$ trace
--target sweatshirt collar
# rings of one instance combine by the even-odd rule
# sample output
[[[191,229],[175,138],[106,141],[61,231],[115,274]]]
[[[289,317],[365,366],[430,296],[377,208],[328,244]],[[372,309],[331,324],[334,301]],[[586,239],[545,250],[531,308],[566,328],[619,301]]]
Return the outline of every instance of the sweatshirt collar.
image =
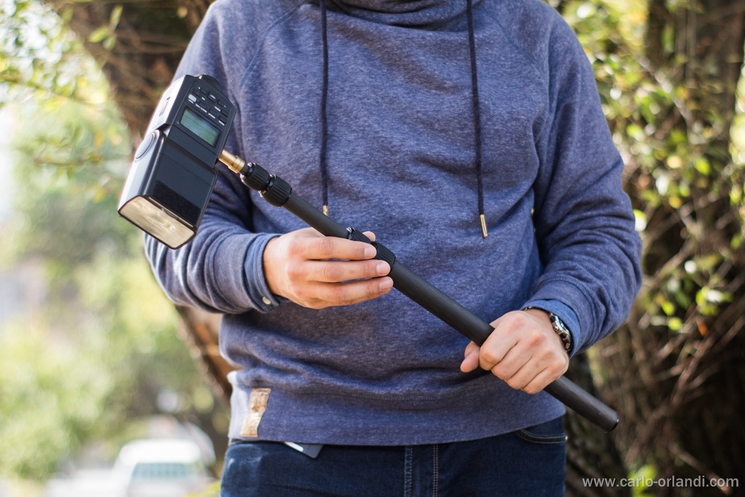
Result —
[[[466,2],[462,0],[329,0],[334,4],[345,14],[369,21],[398,26],[415,27],[429,27],[436,28],[464,14],[466,10]]]

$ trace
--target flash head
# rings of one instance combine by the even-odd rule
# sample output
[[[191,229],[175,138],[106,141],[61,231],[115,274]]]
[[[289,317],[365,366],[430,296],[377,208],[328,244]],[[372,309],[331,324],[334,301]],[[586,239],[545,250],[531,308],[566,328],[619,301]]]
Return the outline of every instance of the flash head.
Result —
[[[172,249],[179,248],[192,239],[201,221],[216,179],[215,165],[223,149],[235,115],[235,108],[223,93],[217,81],[209,75],[190,76],[186,75],[173,82],[164,93],[152,117],[142,142],[136,152],[123,190],[118,209],[120,215]]]

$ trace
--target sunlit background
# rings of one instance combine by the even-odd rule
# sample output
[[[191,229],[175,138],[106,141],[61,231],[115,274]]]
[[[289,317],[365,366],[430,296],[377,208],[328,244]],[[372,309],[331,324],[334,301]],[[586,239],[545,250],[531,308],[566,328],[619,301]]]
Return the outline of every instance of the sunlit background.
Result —
[[[140,233],[117,216],[116,203],[137,137],[130,135],[112,102],[108,84],[94,61],[54,12],[33,1],[3,0],[0,12],[0,284],[0,497],[119,495],[123,482],[111,477],[116,458],[127,441],[152,438],[180,438],[195,441],[201,448],[206,481],[219,476],[221,453],[209,457],[210,446],[226,437],[228,418],[225,406],[214,395],[205,373],[183,339],[176,313],[155,283],[143,255]],[[717,132],[715,119],[678,135],[676,129],[662,130],[661,112],[689,101],[686,86],[667,74],[643,75],[646,2],[614,0],[563,3],[563,15],[575,28],[595,67],[603,102],[615,140],[629,166],[627,177],[635,194],[637,228],[648,241],[648,223],[663,223],[655,208],[678,213],[698,189],[717,191],[717,178],[726,174],[727,194],[736,212],[742,202],[741,168],[745,161],[745,81],[740,78],[737,110],[728,145],[731,159],[714,163],[706,148]],[[714,276],[739,248],[742,235],[738,227],[730,242],[732,253],[717,249],[714,256],[698,250],[667,270],[653,288],[640,298],[639,320],[674,337],[691,332],[692,308],[702,316],[715,316],[733,297]],[[662,470],[654,458],[644,456],[644,444],[631,439],[618,442],[631,456],[625,461],[630,472]],[[115,30],[122,8],[112,10],[111,23],[92,33],[88,40],[110,50],[116,42]],[[597,376],[606,379],[601,358],[592,362]],[[707,329],[703,324],[694,331],[704,337]]]

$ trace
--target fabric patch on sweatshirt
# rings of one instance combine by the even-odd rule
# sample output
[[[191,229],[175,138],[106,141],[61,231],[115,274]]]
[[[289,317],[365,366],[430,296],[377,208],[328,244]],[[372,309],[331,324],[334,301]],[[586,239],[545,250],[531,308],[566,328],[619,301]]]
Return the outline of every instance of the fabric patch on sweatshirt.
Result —
[[[249,437],[256,438],[258,435],[258,427],[266,409],[270,392],[271,394],[271,389],[267,388],[254,388],[251,392],[249,402],[249,412],[246,416],[240,434],[243,437]]]

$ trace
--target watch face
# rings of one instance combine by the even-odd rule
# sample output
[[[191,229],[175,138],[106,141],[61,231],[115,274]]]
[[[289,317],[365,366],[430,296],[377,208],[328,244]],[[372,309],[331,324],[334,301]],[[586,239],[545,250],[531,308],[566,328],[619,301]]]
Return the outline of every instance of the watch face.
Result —
[[[559,317],[552,313],[549,313],[550,321],[554,330],[558,335],[564,344],[566,352],[568,352],[571,350],[573,342],[572,336],[570,331]]]
[[[569,331],[568,329],[562,320],[556,315],[552,313],[550,313],[550,320],[554,328],[558,328],[565,331]]]

